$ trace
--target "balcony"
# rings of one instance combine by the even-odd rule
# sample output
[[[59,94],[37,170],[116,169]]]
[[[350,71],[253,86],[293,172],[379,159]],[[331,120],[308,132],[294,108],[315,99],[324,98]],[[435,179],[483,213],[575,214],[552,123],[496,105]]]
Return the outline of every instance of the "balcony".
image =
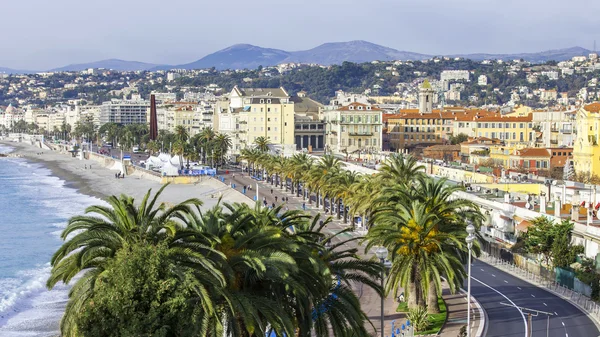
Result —
[[[554,139],[551,139],[550,142],[550,144],[557,145],[558,144],[558,140]]]
[[[571,129],[562,129],[560,132],[563,134],[569,134],[573,133],[573,130]]]
[[[349,132],[349,135],[352,136],[373,136],[373,133],[371,132]]]
[[[557,127],[551,127],[550,130],[551,132],[555,133],[559,132],[559,128]]]

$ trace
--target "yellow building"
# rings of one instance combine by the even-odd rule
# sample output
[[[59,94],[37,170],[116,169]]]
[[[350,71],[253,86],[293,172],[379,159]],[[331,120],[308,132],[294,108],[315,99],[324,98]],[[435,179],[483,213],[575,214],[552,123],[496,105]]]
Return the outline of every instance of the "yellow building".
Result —
[[[235,86],[230,94],[230,106],[233,108],[241,108],[240,119],[243,123],[246,130],[246,144],[252,144],[256,138],[261,137],[269,138],[270,142],[275,145],[294,145],[294,102],[290,100],[290,96],[284,88],[239,88]]]
[[[533,128],[532,117],[533,116],[529,115],[524,117],[489,116],[488,116],[477,119],[476,128],[477,137],[494,138],[501,139],[508,147],[519,146],[533,147],[537,136],[536,132]]]
[[[358,103],[355,102],[334,110],[329,110],[325,112],[326,144],[329,149],[336,153],[352,153],[361,150],[367,152],[379,152],[382,148],[382,110],[374,105]]]
[[[587,104],[579,109],[576,116],[576,126],[577,134],[574,142],[573,153],[574,168],[576,173],[600,176],[600,146],[598,146],[598,140],[600,137],[599,126],[600,128],[600,103]]]

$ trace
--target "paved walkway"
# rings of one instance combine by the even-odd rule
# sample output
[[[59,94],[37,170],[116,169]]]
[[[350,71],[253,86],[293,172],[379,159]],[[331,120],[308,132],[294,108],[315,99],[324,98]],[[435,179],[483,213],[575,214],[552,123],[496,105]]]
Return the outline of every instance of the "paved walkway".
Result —
[[[260,202],[265,197],[268,205],[281,205],[283,197],[289,198],[285,204],[290,210],[302,208],[304,202],[307,211],[314,215],[324,212],[321,206],[318,210],[313,202],[310,206],[307,200],[303,200],[302,195],[298,197],[285,188],[277,187],[273,184],[252,179],[247,173],[243,173],[238,169],[229,169],[229,173],[219,175],[224,177],[226,185],[236,184],[235,189],[242,193],[244,186],[252,185],[252,190],[247,190],[246,195],[250,198],[255,198],[257,185]],[[466,295],[462,294],[451,295],[445,282],[442,296],[447,303],[448,319],[438,336],[457,337],[461,327],[465,325],[467,312]],[[368,328],[374,336],[382,336],[375,332],[380,330],[381,297],[368,286],[356,285],[354,289],[360,298],[362,308],[375,327]],[[406,314],[396,312],[398,302],[393,298],[389,297],[384,300],[384,336],[391,336],[392,323],[395,329],[401,327],[406,321]],[[344,224],[342,219],[338,220],[334,212],[333,217],[334,221],[326,228],[331,234],[351,226],[349,224]],[[473,317],[472,336],[480,337],[475,334],[479,325],[479,314],[474,304],[471,309],[478,315]],[[364,253],[364,245],[361,250],[359,246],[359,255],[374,256],[373,252]],[[347,235],[359,235],[357,233]]]

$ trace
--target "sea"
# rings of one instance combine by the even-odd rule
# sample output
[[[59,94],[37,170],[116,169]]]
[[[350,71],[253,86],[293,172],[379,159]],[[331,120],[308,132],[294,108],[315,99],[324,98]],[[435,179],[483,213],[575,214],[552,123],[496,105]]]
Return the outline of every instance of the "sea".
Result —
[[[51,171],[41,164],[28,162],[23,158],[0,157],[0,337],[25,336],[40,337],[59,335],[59,324],[67,301],[69,286],[60,283],[51,291],[46,289],[45,284],[51,269],[49,261],[52,255],[62,243],[60,235],[70,217],[84,212],[85,208],[91,205],[102,203],[99,199],[81,194],[66,185],[64,181],[52,175]],[[10,147],[0,145],[0,153],[7,153],[11,151]]]

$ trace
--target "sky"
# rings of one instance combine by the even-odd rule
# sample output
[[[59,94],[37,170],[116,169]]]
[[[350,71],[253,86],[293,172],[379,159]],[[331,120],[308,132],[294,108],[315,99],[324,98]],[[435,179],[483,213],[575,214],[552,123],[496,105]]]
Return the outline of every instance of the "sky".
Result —
[[[600,20],[594,17],[600,10],[600,1],[590,0],[323,0],[288,1],[284,0],[8,0],[0,0],[0,67],[27,70],[45,70],[70,64],[91,62],[111,58],[174,65],[192,62],[206,55],[234,44],[245,43],[291,51],[309,49],[327,42],[364,40],[400,50],[436,55],[480,52],[491,53],[533,52],[577,46],[592,49],[596,38],[600,47]]]

